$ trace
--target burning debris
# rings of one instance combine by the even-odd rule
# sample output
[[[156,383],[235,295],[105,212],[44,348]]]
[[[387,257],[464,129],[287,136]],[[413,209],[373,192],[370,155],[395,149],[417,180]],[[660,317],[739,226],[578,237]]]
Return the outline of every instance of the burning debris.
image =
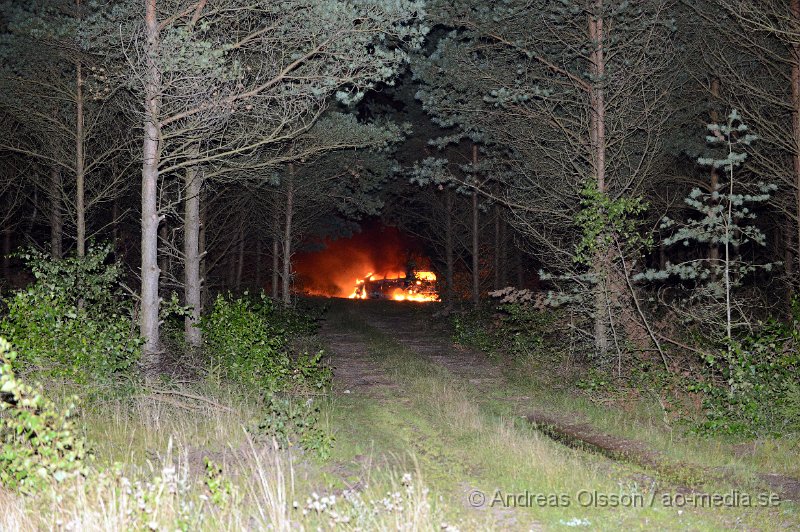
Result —
[[[431,262],[425,253],[425,248],[420,242],[396,229],[373,223],[351,237],[324,241],[321,249],[298,254],[294,264],[297,290],[308,295],[357,299],[379,299],[401,301],[438,301],[437,278],[431,270]]]
[[[440,300],[436,288],[436,275],[429,271],[413,271],[408,274],[404,273],[396,274],[386,274],[381,277],[371,272],[362,279],[357,279],[353,293],[348,297],[352,299],[382,299],[400,301],[411,301],[422,302]]]

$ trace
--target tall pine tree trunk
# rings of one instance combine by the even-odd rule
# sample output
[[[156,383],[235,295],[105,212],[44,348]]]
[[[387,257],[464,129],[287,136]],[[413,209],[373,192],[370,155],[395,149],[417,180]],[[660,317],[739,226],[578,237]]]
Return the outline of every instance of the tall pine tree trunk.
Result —
[[[280,255],[279,257],[280,244],[277,234],[273,236],[272,245],[272,278],[271,293],[273,299],[277,300],[280,294]],[[276,225],[276,231],[277,229],[277,223]]]
[[[506,219],[501,218],[501,229],[500,252],[501,259],[500,268],[500,288],[508,286],[508,225],[505,220]]]
[[[478,194],[476,188],[472,193],[472,298],[475,306],[479,306],[480,302],[480,282],[479,259],[479,213]],[[477,145],[473,144],[472,149],[472,160],[474,165],[477,165],[478,159],[478,150]]]
[[[291,292],[290,294],[291,283],[292,226],[293,218],[294,188],[294,165],[290,162],[289,167],[286,191],[286,203],[285,222],[283,244],[283,262],[282,285],[282,300],[287,305],[291,303]]]
[[[158,64],[160,31],[157,16],[156,0],[145,0],[146,41],[145,48],[145,58],[147,65],[144,82],[145,96],[144,135],[143,144],[141,244],[141,264],[140,333],[144,341],[143,350],[143,361],[148,371],[156,367],[160,360],[159,313],[158,229],[160,221],[157,205],[157,188],[159,172],[159,159],[161,75]]]
[[[201,270],[200,231],[200,206],[202,183],[202,174],[196,167],[192,166],[187,169],[185,174],[184,227],[184,291],[185,305],[191,308],[185,317],[184,330],[186,343],[192,347],[199,347],[202,342],[202,333],[198,326],[202,309],[201,289],[202,285]]]
[[[63,216],[61,200],[61,176],[60,169],[55,165],[51,168],[49,184],[50,210],[49,214],[50,236],[50,251],[52,259],[61,259],[63,255]]]
[[[590,96],[590,133],[591,161],[598,192],[607,194],[606,171],[606,105],[604,88],[605,78],[604,21],[603,16],[604,0],[594,0],[594,13],[589,15],[589,35],[593,48],[590,57],[590,69],[592,84]],[[593,270],[596,280],[594,299],[594,335],[596,351],[601,354],[609,349],[609,334],[607,317],[609,313],[610,303],[608,296],[609,292],[607,284],[611,273],[612,261],[610,250],[601,241],[593,265]]]
[[[85,214],[85,126],[84,108],[83,79],[82,66],[79,61],[76,65],[76,133],[76,189],[77,255],[82,258],[85,254],[86,231]]]
[[[792,45],[791,77],[793,146],[794,150],[793,156],[795,207],[796,225],[794,238],[789,240],[787,244],[790,250],[788,255],[792,255],[791,247],[796,246],[795,252],[800,255],[800,43],[796,42]],[[791,0],[791,13],[794,24],[800,24],[800,0]],[[790,278],[790,291],[796,289],[796,283],[794,278]],[[788,263],[792,263],[799,257],[795,255]],[[788,271],[793,273],[794,269],[790,266]]]
[[[499,206],[495,204],[494,211],[494,235],[495,243],[494,241],[493,282],[493,287],[496,291],[500,288],[501,272],[500,274],[501,264],[501,223]]]
[[[206,223],[208,210],[207,207],[207,199],[202,185],[200,188],[200,225],[198,237],[198,248],[200,259],[200,291],[201,295],[200,304],[201,313],[204,308],[207,308],[208,302],[208,289],[206,281],[207,277],[208,265],[206,245]]]

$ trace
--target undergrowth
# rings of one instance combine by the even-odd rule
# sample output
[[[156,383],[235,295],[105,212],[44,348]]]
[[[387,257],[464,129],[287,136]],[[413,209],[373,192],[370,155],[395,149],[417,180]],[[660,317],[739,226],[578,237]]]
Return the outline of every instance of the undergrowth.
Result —
[[[290,339],[297,336],[312,333],[316,329],[313,320],[291,309],[282,308],[263,293],[254,297],[248,294],[237,297],[218,296],[210,313],[202,319],[201,324],[211,363],[226,379],[254,389],[263,397],[264,414],[253,429],[257,434],[276,439],[283,445],[297,444],[323,458],[328,456],[334,439],[319,426],[320,403],[330,383],[331,371],[323,362],[323,351],[292,353]]]
[[[27,494],[41,490],[54,482],[59,483],[73,476],[86,474],[86,444],[76,427],[74,419],[75,402],[77,398],[73,397],[66,408],[60,409],[39,391],[18,378],[13,369],[17,354],[6,340],[0,336],[0,485]]]
[[[513,303],[498,306],[494,312],[484,309],[464,313],[453,318],[454,341],[502,358],[514,380],[553,381],[547,383],[558,388],[567,388],[584,394],[589,400],[603,404],[624,402],[637,397],[649,400],[655,396],[669,419],[682,425],[695,434],[746,437],[791,435],[800,432],[800,385],[797,380],[800,361],[800,304],[795,304],[794,317],[788,321],[771,320],[753,325],[750,335],[722,346],[711,343],[691,353],[673,350],[668,353],[672,362],[681,361],[688,368],[679,372],[668,371],[656,360],[634,350],[618,353],[614,364],[601,362],[574,349],[564,331],[564,316],[554,310],[540,311],[527,304]]]
[[[7,309],[0,323],[0,333],[13,343],[21,354],[14,362],[15,369],[28,373],[35,373],[42,377],[68,379],[78,384],[95,386],[111,383],[128,373],[139,360],[141,341],[132,322],[133,302],[120,288],[121,267],[109,260],[110,246],[90,246],[85,258],[73,257],[54,261],[41,252],[30,250],[20,255],[32,270],[35,282],[25,288],[15,291],[7,301]]]

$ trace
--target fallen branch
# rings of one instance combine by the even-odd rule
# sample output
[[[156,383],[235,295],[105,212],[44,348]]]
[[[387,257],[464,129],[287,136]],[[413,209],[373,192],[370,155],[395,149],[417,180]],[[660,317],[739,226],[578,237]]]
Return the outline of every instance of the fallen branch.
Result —
[[[201,402],[223,411],[231,413],[235,413],[235,410],[210,399],[202,396],[186,392],[176,390],[156,389],[158,388],[147,387],[146,390],[150,393],[156,395],[162,395],[180,397],[187,399]]]

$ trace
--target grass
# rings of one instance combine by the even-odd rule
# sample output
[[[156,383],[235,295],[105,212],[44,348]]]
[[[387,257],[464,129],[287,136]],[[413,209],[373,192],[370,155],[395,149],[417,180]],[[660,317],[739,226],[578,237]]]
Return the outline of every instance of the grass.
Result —
[[[375,360],[380,362],[399,387],[398,395],[366,409],[354,403],[336,421],[348,430],[347,439],[374,443],[376,447],[411,448],[420,458],[420,464],[434,491],[442,494],[449,510],[466,522],[468,528],[480,527],[481,523],[469,522],[478,511],[470,510],[467,498],[470,489],[479,489],[485,493],[533,493],[570,495],[573,503],[568,507],[497,509],[487,512],[494,527],[526,529],[533,525],[556,528],[568,527],[564,524],[589,523],[590,528],[647,527],[711,530],[731,527],[784,529],[787,522],[798,523],[794,506],[787,503],[776,509],[693,509],[667,508],[660,505],[660,491],[653,508],[581,508],[575,506],[575,495],[582,490],[595,490],[600,494],[639,493],[647,495],[654,479],[663,493],[675,492],[678,487],[650,477],[651,473],[589,453],[573,450],[543,437],[519,419],[510,403],[501,399],[533,391],[505,385],[491,390],[491,396],[479,395],[474,387],[398,344],[390,337],[360,321],[350,323],[344,318],[337,327],[350,327],[366,337]],[[640,421],[625,421],[625,413],[607,409],[605,415],[591,403],[575,408],[581,401],[560,396],[554,399],[544,398],[539,392],[530,404],[566,412],[591,412],[608,424],[626,428],[627,436],[633,436]],[[734,490],[729,484],[709,486],[721,494]],[[681,444],[673,430],[674,449],[677,454]],[[711,454],[714,444],[697,440]],[[654,424],[652,438],[665,436]],[[681,457],[691,456],[693,449],[689,448]],[[348,453],[340,445],[339,453]]]
[[[523,384],[518,378],[513,385],[508,385],[494,398],[493,407],[501,411],[511,411],[512,407],[503,398],[522,396],[530,397],[533,404],[548,412],[565,412],[594,426],[599,431],[617,436],[646,442],[649,447],[663,454],[664,458],[676,462],[688,462],[699,464],[710,470],[724,470],[727,475],[733,475],[745,481],[761,474],[771,473],[800,478],[800,463],[796,458],[800,448],[800,439],[793,437],[772,438],[766,437],[754,440],[720,436],[707,437],[691,433],[685,423],[671,419],[654,396],[644,393],[623,405],[612,405],[590,401],[586,396],[545,386],[533,379]]]
[[[237,396],[235,387],[214,388],[206,385],[185,393],[206,393],[205,397],[219,404],[226,396],[237,401],[235,410],[208,408],[200,412],[180,408],[153,395],[105,402],[84,412],[82,420],[95,455],[88,477],[66,481],[36,496],[22,497],[0,490],[0,530],[232,530],[255,529],[298,530],[336,527],[342,529],[396,529],[399,523],[411,523],[417,529],[439,528],[425,483],[412,468],[410,477],[402,478],[408,470],[382,469],[371,477],[371,484],[358,492],[344,493],[337,482],[327,483],[324,464],[296,449],[279,450],[269,442],[255,440],[245,430],[253,407]],[[206,467],[206,458],[214,464]]]
[[[323,404],[323,422],[336,439],[330,459],[322,461],[295,448],[278,450],[268,441],[252,437],[246,430],[259,416],[259,400],[239,387],[212,379],[174,388],[178,393],[169,395],[146,392],[96,400],[83,408],[81,422],[95,455],[88,478],[68,481],[34,497],[22,497],[0,490],[0,530],[231,530],[254,529],[295,530],[417,530],[662,529],[667,530],[788,529],[800,524],[794,503],[771,508],[701,508],[664,506],[661,496],[678,493],[678,486],[640,468],[560,444],[540,434],[519,416],[521,406],[508,398],[529,396],[525,406],[578,414],[603,431],[646,441],[676,461],[735,467],[738,476],[749,477],[760,471],[795,472],[789,451],[770,441],[757,442],[755,453],[734,454],[735,444],[686,436],[678,429],[664,427],[658,407],[631,412],[595,405],[585,399],[517,383],[502,382],[481,389],[412,351],[347,306],[333,309],[330,318],[335,329],[351,333],[395,386],[381,387],[375,397],[358,392],[332,394]],[[589,504],[594,494],[625,497],[638,506],[605,507]],[[734,488],[723,479],[705,487],[726,494]],[[48,387],[56,397],[68,391]],[[414,310],[425,319],[425,309]]]

